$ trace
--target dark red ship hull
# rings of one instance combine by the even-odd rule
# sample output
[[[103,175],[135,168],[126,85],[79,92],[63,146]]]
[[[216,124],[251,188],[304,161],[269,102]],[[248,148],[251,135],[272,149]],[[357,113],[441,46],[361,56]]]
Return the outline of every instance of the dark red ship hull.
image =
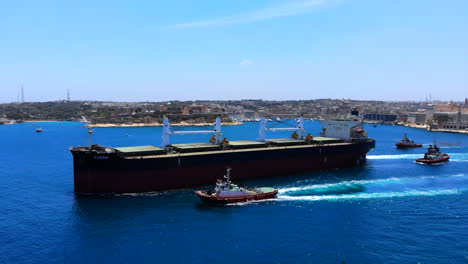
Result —
[[[429,159],[421,158],[416,160],[416,162],[428,164],[432,164],[444,162],[448,161],[450,157],[448,154],[446,154],[442,157],[437,159]]]
[[[112,194],[148,192],[192,187],[211,184],[224,173],[227,166],[231,167],[235,172],[234,179],[239,181],[257,178],[283,176],[327,169],[352,167],[365,160],[366,155],[375,145],[375,140],[369,140],[352,143],[342,143],[323,145],[315,145],[265,148],[260,149],[231,150],[191,153],[158,155],[145,157],[122,157],[115,153],[103,154],[97,154],[90,151],[72,151],[74,163],[74,186],[76,194]]]
[[[412,144],[399,142],[397,143],[396,144],[397,148],[413,148],[422,147],[422,144]]]
[[[252,195],[235,196],[233,197],[223,198],[215,196],[209,194],[205,191],[195,191],[195,193],[203,202],[208,204],[219,205],[236,203],[262,200],[275,198],[278,194],[278,190],[276,190],[272,192],[263,193]]]

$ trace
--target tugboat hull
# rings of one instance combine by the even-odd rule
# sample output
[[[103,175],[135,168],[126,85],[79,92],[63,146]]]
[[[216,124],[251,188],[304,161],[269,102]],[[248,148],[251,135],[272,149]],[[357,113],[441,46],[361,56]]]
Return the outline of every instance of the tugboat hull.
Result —
[[[404,149],[409,148],[413,148],[422,147],[422,144],[418,144],[413,141],[412,141],[408,138],[406,133],[405,132],[404,136],[401,141],[396,143],[397,148]]]
[[[399,142],[397,143],[396,144],[397,148],[405,149],[408,148],[413,148],[422,147],[422,144],[411,144]]]
[[[244,202],[260,200],[269,199],[275,198],[277,196],[278,190],[273,190],[275,191],[264,193],[259,193],[252,195],[235,196],[229,197],[219,197],[210,193],[206,191],[195,191],[195,193],[203,202],[208,204],[219,205]]]
[[[440,158],[436,159],[429,159],[421,158],[416,160],[416,162],[420,163],[429,164],[434,164],[448,161],[450,157],[448,154],[444,154],[444,156]]]

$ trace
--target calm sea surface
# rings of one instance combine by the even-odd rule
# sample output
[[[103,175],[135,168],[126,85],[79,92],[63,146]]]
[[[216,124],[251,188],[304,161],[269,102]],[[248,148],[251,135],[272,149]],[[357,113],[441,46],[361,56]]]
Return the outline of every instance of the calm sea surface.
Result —
[[[208,207],[201,204],[192,189],[153,194],[131,194],[110,198],[76,198],[73,193],[72,157],[69,151],[69,146],[86,145],[88,141],[86,129],[80,122],[46,122],[0,126],[0,263],[282,263],[468,263],[468,135],[435,132],[396,126],[366,126],[370,136],[378,140],[376,149],[368,155],[368,162],[360,167],[261,180],[242,182],[251,186],[272,186],[280,189],[279,199],[222,207]],[[95,128],[94,142],[110,146],[159,145],[161,141],[161,128]],[[437,140],[443,151],[451,155],[450,162],[436,166],[416,164],[413,159],[422,156],[426,149],[398,150],[393,146],[402,136],[407,131],[411,139],[427,145]],[[257,137],[258,123],[248,123],[242,126],[223,127],[224,134],[229,140],[253,139]],[[172,142],[207,142],[209,135],[172,136]],[[320,123],[308,121],[306,126],[315,136],[320,130]],[[34,128],[39,125],[43,127],[44,133],[36,133]],[[268,137],[284,137],[288,135],[279,133]]]

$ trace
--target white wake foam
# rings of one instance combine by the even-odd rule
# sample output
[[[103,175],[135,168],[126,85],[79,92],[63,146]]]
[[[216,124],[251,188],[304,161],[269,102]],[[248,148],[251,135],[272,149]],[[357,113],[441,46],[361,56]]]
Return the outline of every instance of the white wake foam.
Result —
[[[371,155],[367,156],[367,159],[372,160],[385,160],[406,159],[416,159],[421,158],[425,155],[423,154],[397,154],[393,155]],[[450,160],[453,161],[461,162],[468,161],[468,153],[448,153],[450,156]]]
[[[373,160],[392,159],[416,159],[421,157],[423,155],[421,154],[398,154],[394,155],[369,155],[368,154],[367,159]]]
[[[345,181],[334,183],[310,185],[284,188],[279,189],[279,200],[286,200],[310,201],[323,200],[335,200],[358,199],[390,198],[394,197],[417,196],[431,196],[449,194],[457,194],[466,190],[457,185],[455,188],[435,190],[422,190],[408,189],[408,187],[415,186],[419,186],[425,181],[430,180],[432,185],[434,180],[441,181],[447,181],[451,182],[457,178],[468,176],[468,174],[462,173],[450,175],[410,177],[400,178],[393,178],[370,180],[361,180]],[[371,192],[366,192],[367,187],[382,187],[388,186],[393,185],[393,191]],[[395,185],[399,185],[399,190],[395,191]]]
[[[367,193],[348,194],[338,195],[321,195],[299,196],[292,196],[282,195],[278,196],[278,199],[284,201],[304,201],[337,200],[344,200],[367,199],[392,198],[400,197],[423,196],[453,195],[463,193],[467,189],[446,189],[442,190],[438,190],[420,191],[413,190],[409,191],[393,192]]]
[[[350,187],[354,186],[359,185],[365,186],[373,184],[380,185],[378,184],[394,183],[407,180],[410,179],[414,179],[412,178],[387,178],[389,179],[366,180],[360,180],[346,181],[335,183],[323,184],[309,185],[297,187],[292,187],[279,189],[279,193],[281,194],[294,192],[303,191],[314,189],[322,189],[324,190],[337,187]],[[429,176],[427,177],[431,177],[433,176]]]

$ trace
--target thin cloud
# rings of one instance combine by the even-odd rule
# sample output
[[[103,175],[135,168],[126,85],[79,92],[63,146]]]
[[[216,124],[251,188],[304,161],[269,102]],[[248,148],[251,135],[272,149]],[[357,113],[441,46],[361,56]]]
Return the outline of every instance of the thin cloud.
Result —
[[[243,59],[240,63],[240,65],[248,65],[252,64],[252,61],[251,61],[247,59]]]
[[[315,7],[323,5],[331,0],[303,0],[301,1],[289,1],[285,4],[264,8],[256,11],[208,20],[196,21],[172,25],[169,27],[174,28],[188,28],[212,26],[225,25],[249,23],[267,20],[276,18],[293,16],[311,12]]]

